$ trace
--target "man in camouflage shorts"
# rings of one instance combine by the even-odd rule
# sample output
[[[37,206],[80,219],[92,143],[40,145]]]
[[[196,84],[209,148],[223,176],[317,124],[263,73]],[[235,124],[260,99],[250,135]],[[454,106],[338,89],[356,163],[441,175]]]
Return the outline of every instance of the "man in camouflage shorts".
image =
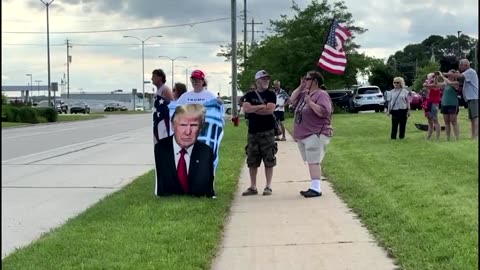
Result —
[[[276,164],[276,160],[275,155],[277,151],[277,146],[274,133],[275,121],[273,114],[276,104],[276,96],[274,92],[269,89],[270,76],[265,70],[261,70],[256,73],[255,78],[257,90],[249,92],[244,96],[245,100],[243,104],[244,112],[249,114],[248,131],[248,140],[246,148],[247,162],[249,169],[251,184],[249,188],[242,194],[243,196],[254,195],[258,194],[256,183],[257,172],[262,160],[265,166],[266,186],[263,191],[263,195],[272,195],[271,183],[273,174],[273,168]]]

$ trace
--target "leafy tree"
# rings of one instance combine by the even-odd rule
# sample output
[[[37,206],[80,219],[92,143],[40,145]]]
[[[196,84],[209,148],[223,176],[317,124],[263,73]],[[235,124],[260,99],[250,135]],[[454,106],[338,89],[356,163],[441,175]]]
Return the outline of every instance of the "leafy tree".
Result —
[[[266,69],[272,76],[273,80],[277,79],[281,81],[283,88],[294,89],[298,86],[300,77],[308,71],[315,69],[333,17],[347,24],[351,33],[360,34],[367,30],[356,26],[343,1],[339,1],[329,5],[327,0],[320,1],[314,0],[303,11],[294,1],[291,8],[296,14],[291,18],[281,14],[280,20],[270,21],[273,34],[267,37],[253,48],[249,48],[248,58],[241,66],[243,70],[238,76],[240,89],[246,89],[254,80],[254,75],[257,70]],[[354,41],[354,37],[350,37],[344,45],[347,56],[347,67],[343,76],[333,75],[321,70],[326,82],[326,87],[330,89],[347,87],[356,84],[356,74],[367,72],[367,66],[372,59],[356,52],[359,47]],[[231,56],[228,44],[219,55],[229,60]],[[244,56],[238,53],[239,60]],[[244,46],[238,46],[240,52]]]
[[[394,74],[404,77],[407,85],[411,85],[418,74],[418,68],[421,67],[430,65],[432,58],[440,63],[440,70],[445,71],[454,68],[458,68],[458,64],[459,58],[473,59],[474,53],[474,47],[477,41],[477,40],[466,35],[460,35],[460,37],[453,35],[448,35],[444,37],[437,35],[431,35],[419,44],[409,44],[402,50],[389,57],[387,61],[387,65],[394,67]]]
[[[2,105],[8,104],[7,103],[8,99],[6,95],[2,93]]]
[[[394,76],[395,78],[393,67],[389,66],[381,61],[382,60],[377,60],[377,61],[373,66],[371,70],[371,73],[369,77],[369,82],[371,85],[375,85],[379,87],[382,91],[384,90],[388,90],[392,89],[392,84]]]
[[[440,64],[437,62],[431,62],[426,65],[425,66],[418,69],[417,70],[417,75],[413,83],[413,90],[420,92],[423,88],[423,84],[428,74],[440,70]]]

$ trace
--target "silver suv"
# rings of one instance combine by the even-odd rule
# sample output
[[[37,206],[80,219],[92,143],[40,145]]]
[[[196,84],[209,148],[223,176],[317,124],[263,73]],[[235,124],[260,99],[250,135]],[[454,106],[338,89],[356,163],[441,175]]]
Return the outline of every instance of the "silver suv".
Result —
[[[385,103],[383,94],[378,86],[360,86],[354,90],[353,96],[350,103],[350,110],[355,113],[359,111],[375,110],[375,112],[382,112],[384,108],[384,103]]]

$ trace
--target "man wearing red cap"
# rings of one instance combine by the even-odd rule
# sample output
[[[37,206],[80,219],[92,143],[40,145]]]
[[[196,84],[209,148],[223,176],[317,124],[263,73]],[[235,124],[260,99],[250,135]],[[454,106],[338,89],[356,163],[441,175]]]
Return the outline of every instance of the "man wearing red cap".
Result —
[[[203,103],[212,99],[216,99],[216,95],[204,88],[206,87],[205,74],[200,70],[194,70],[191,74],[191,78],[190,78],[193,90],[187,92],[182,95],[176,102],[178,104],[184,104]]]

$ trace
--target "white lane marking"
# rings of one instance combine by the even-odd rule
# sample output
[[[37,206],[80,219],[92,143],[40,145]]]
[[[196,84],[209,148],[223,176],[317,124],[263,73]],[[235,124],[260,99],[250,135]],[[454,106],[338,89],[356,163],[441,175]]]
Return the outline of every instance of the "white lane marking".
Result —
[[[139,128],[132,130],[121,133],[119,133],[112,135],[104,137],[94,139],[87,141],[82,142],[68,145],[61,147],[48,150],[31,154],[14,158],[6,160],[2,160],[2,164],[21,159],[32,157],[38,155],[44,154],[64,149],[71,147],[79,146],[80,145],[99,141],[115,137],[115,136],[124,135],[126,134],[135,132],[143,128]]]
[[[53,130],[49,131],[42,132],[30,133],[8,137],[2,137],[2,141],[4,140],[8,140],[20,138],[25,137],[36,136],[41,135],[54,133],[61,132],[78,129],[85,128],[90,128],[94,127],[110,125],[119,123],[123,123],[126,121],[120,120],[119,121],[104,123],[94,125],[86,126],[78,126],[69,128]]]

